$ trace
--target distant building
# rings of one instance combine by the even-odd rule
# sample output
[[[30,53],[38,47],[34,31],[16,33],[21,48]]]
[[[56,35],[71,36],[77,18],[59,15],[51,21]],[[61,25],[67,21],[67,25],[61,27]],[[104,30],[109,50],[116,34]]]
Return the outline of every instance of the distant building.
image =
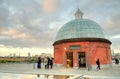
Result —
[[[12,53],[11,52],[9,56],[12,57]]]
[[[39,54],[35,55],[35,57],[39,57],[40,56],[41,58],[48,57],[52,57],[54,56],[50,53],[40,53],[42,54],[38,55]]]
[[[29,57],[31,57],[31,53],[29,51],[28,56]]]
[[[49,53],[41,53],[41,56],[42,58],[47,57],[53,57],[53,55]]]
[[[16,57],[16,53],[13,53],[13,57]]]
[[[58,32],[56,36],[56,39],[53,45],[54,47],[54,63],[56,64],[63,65],[67,67],[78,67],[76,68],[83,67],[96,67],[96,60],[99,58],[101,65],[101,67],[108,67],[112,64],[111,55],[111,47],[110,49],[111,42],[108,38],[106,34],[102,28],[101,29],[100,25],[93,21],[89,19],[84,19],[83,17],[83,13],[78,9],[76,13],[75,14],[75,20],[73,20],[63,25],[63,26]]]

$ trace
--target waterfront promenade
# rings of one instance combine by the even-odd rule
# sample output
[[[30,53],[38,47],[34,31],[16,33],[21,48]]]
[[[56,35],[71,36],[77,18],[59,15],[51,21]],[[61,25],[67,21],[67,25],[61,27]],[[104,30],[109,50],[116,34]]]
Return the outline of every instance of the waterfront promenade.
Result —
[[[36,66],[36,64],[30,63],[26,64],[22,63],[24,64],[19,64],[13,63],[15,64],[0,64],[0,72],[3,73],[8,73],[23,74],[38,74],[45,75],[43,74],[48,75],[75,75],[73,76],[78,75],[83,75],[85,77],[90,77],[94,79],[120,79],[120,64],[116,65],[117,64],[113,64],[111,68],[101,69],[102,70],[93,69],[89,71],[87,70],[89,69],[83,68],[75,69],[71,68],[67,68],[63,67],[54,66],[53,69],[44,69],[43,65],[41,69],[37,69]]]

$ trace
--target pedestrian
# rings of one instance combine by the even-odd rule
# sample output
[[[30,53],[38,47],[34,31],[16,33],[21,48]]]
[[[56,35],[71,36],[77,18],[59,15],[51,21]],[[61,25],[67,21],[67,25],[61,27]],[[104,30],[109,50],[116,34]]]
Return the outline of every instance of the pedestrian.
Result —
[[[100,64],[99,57],[96,62],[97,65],[97,69],[101,70],[100,69]]]
[[[50,66],[52,70],[53,67],[53,58],[51,56],[50,61]]]
[[[45,69],[47,69],[47,65],[48,61],[47,57],[45,57],[44,60]]]
[[[119,64],[119,61],[116,57],[115,60],[115,64]]]
[[[38,57],[37,62],[37,68],[39,68],[40,70],[41,66],[41,57]]]
[[[50,58],[48,56],[47,58],[47,68],[49,69],[50,62]]]

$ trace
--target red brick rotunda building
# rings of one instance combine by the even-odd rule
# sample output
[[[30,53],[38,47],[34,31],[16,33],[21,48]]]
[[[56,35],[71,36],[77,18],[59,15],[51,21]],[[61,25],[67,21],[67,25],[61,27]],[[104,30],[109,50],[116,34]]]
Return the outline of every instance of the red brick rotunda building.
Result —
[[[85,67],[85,68],[92,67],[96,67],[96,60],[99,59],[101,64],[101,67],[108,67],[110,66],[112,62],[111,57],[111,47],[110,49],[111,42],[109,41],[107,36],[101,27],[95,22],[89,19],[85,19],[81,16],[83,16],[83,13],[78,9],[75,14],[75,20],[73,20],[63,25],[63,26],[58,32],[56,36],[56,38],[54,44],[53,43],[54,49],[54,63],[59,65],[63,65],[63,66],[76,68]]]

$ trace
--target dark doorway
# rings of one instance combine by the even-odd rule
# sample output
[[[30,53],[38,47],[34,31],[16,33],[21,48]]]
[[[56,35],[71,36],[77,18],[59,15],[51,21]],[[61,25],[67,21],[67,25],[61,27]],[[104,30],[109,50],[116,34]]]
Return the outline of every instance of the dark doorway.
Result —
[[[68,68],[73,67],[73,53],[71,52],[67,52],[67,65],[66,65]]]
[[[85,56],[85,52],[80,52],[78,53],[79,63],[79,67],[86,67],[86,61]]]

